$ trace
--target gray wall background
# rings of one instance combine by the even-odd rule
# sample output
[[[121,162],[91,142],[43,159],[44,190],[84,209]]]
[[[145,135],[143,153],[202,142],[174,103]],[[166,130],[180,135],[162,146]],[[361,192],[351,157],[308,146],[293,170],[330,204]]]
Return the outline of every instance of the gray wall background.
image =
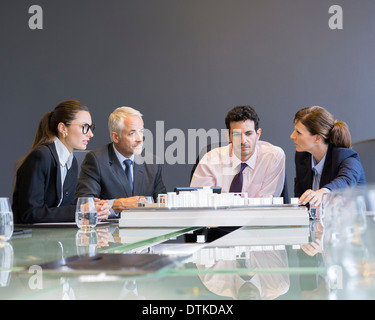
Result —
[[[321,105],[331,111],[337,119],[348,122],[354,142],[374,137],[375,31],[375,0],[114,0],[76,0],[50,1],[0,0],[0,151],[0,196],[11,196],[14,173],[14,163],[29,151],[39,119],[63,100],[78,99],[89,106],[97,129],[88,149],[93,149],[109,142],[107,119],[112,110],[121,105],[133,106],[143,112],[146,127],[155,133],[156,121],[164,120],[164,131],[174,128],[181,129],[187,138],[187,129],[223,129],[226,112],[236,105],[249,104],[255,107],[261,119],[262,139],[282,147],[286,152],[289,189],[291,195],[294,175],[294,146],[289,137],[293,129],[292,119],[296,111],[304,106]],[[164,179],[168,189],[189,184],[191,164],[166,165],[164,167]],[[344,13],[344,30],[332,30],[328,27],[329,7],[334,4],[341,5]],[[43,8],[44,30],[29,30],[29,6],[37,4]],[[165,150],[174,141],[165,141]]]

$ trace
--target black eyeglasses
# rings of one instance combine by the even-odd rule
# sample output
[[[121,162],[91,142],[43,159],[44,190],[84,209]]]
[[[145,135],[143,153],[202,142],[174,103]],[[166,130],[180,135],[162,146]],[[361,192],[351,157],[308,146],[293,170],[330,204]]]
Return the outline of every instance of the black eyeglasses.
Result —
[[[81,124],[73,123],[69,123],[67,124],[73,125],[77,125],[82,127],[82,132],[83,134],[87,134],[89,132],[90,128],[92,133],[93,133],[96,127],[96,125],[94,124],[90,125],[87,123]]]

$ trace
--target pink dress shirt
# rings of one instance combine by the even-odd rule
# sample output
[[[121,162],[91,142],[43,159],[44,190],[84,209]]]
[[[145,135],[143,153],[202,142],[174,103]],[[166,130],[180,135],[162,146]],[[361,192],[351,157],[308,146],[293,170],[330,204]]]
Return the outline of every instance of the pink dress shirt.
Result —
[[[280,196],[284,187],[285,171],[285,153],[281,148],[264,141],[257,141],[254,154],[245,162],[249,165],[243,170],[243,182],[242,193],[248,193],[249,197]],[[232,146],[230,143],[228,146],[217,148],[205,154],[199,163],[196,169],[191,182],[191,187],[218,186],[222,188],[222,193],[228,193],[234,176],[239,172],[241,165],[241,160],[234,155]]]

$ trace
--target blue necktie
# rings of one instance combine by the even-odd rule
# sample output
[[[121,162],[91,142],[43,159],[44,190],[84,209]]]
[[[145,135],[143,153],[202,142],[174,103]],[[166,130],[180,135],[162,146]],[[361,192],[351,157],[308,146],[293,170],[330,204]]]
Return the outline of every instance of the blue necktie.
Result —
[[[247,164],[245,163],[241,163],[241,168],[239,173],[235,175],[232,181],[229,192],[239,193],[242,192],[243,180],[243,171],[247,166]]]
[[[131,170],[131,167],[133,163],[133,161],[129,159],[125,159],[127,160],[124,160],[125,168],[125,173],[128,179],[130,186],[131,191],[133,192],[133,182]]]

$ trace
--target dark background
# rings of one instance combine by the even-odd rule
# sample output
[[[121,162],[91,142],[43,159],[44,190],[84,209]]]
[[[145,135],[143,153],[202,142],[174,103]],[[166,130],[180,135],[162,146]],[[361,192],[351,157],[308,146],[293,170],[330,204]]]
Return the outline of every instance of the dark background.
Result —
[[[188,129],[223,129],[226,112],[236,105],[250,104],[255,107],[261,119],[262,139],[282,147],[286,153],[289,194],[293,194],[294,162],[294,146],[289,137],[293,129],[292,118],[299,108],[314,105],[325,106],[337,119],[348,122],[354,142],[374,137],[375,31],[375,1],[371,0],[110,0],[78,0],[50,1],[0,0],[0,151],[0,196],[11,197],[15,162],[29,151],[39,119],[44,113],[53,109],[59,102],[69,99],[78,99],[88,105],[97,128],[88,149],[97,148],[110,141],[107,126],[108,115],[117,107],[125,105],[138,109],[144,114],[145,126],[155,133],[156,121],[164,121],[165,134],[169,129],[180,129],[185,135],[186,150]],[[191,167],[186,152],[184,164],[164,165],[164,180],[169,192],[175,186],[188,186]],[[344,26],[343,30],[331,30],[328,25],[330,5],[342,5]],[[30,5],[39,4],[43,9],[43,30],[31,30],[28,25]],[[175,141],[164,141],[165,150]]]

